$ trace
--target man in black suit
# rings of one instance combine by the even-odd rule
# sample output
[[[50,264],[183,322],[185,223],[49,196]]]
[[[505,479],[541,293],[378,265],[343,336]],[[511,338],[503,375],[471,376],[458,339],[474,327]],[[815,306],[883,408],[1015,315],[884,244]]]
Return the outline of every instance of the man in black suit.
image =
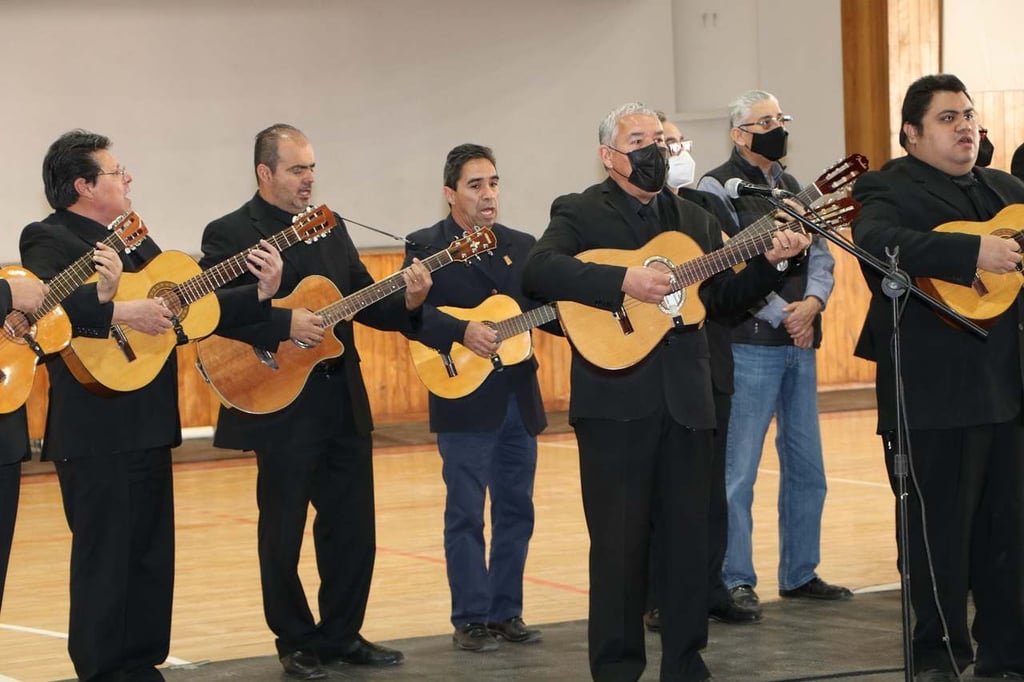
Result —
[[[20,492],[21,463],[29,459],[30,455],[26,409],[22,406],[10,413],[0,414],[0,609],[2,609],[3,594],[9,561]],[[9,280],[0,279],[0,314],[5,318],[13,309],[32,314],[37,311],[48,288],[40,281],[25,277],[13,277]]]
[[[498,649],[498,638],[515,643],[540,642],[541,632],[523,623],[523,575],[534,519],[532,496],[537,457],[536,435],[548,425],[536,376],[537,362],[532,356],[524,362],[492,371],[481,386],[464,398],[450,399],[429,395],[430,428],[436,433],[446,491],[444,536],[448,578],[452,601],[453,642],[463,650],[482,652]],[[465,143],[449,151],[444,168],[444,195],[452,210],[446,219],[408,235],[412,245],[406,247],[406,264],[439,251],[464,234],[486,226],[495,233],[497,248],[466,268],[445,269],[434,275],[434,284],[428,296],[422,330],[409,337],[447,354],[453,343],[460,343],[484,359],[495,357],[500,343],[495,327],[480,322],[461,320],[437,310],[438,305],[474,309],[496,293],[513,297],[524,312],[541,304],[524,297],[521,286],[522,269],[536,238],[497,223],[499,182],[494,155],[488,147]],[[491,500],[491,550],[488,562],[484,539],[484,498],[489,489]],[[557,322],[551,321],[546,328],[558,334]]]
[[[402,653],[369,642],[360,636],[375,559],[375,531],[370,410],[350,320],[325,330],[322,318],[306,308],[274,308],[268,322],[230,330],[226,334],[273,352],[281,342],[315,347],[331,332],[344,344],[344,355],[316,366],[299,396],[287,407],[267,415],[252,415],[221,408],[214,443],[220,447],[255,451],[258,465],[257,500],[259,508],[258,547],[265,615],[286,674],[298,679],[326,678],[322,662],[342,661],[351,664],[392,665],[403,661]],[[203,236],[203,266],[217,263],[260,238],[283,230],[311,201],[316,164],[312,145],[302,132],[290,125],[276,124],[257,134],[254,159],[258,190],[253,198],[231,213],[208,224]],[[339,216],[336,227],[313,245],[299,245],[284,252],[281,295],[288,296],[304,277],[316,274],[329,278],[345,296],[373,284]],[[414,331],[421,321],[420,307],[430,287],[430,273],[418,262],[404,273],[405,288],[356,314],[356,320],[383,330]],[[309,503],[315,507],[314,542],[321,583],[319,594],[319,624],[314,621],[297,571]]]
[[[673,542],[656,543],[654,559],[661,611],[662,680],[691,681],[708,679],[709,673],[698,651],[707,643],[708,540],[707,525],[715,417],[706,335],[701,327],[687,326],[670,331],[644,360],[629,368],[612,372],[589,364],[575,350],[572,361],[570,415],[579,445],[583,502],[591,540],[589,646],[591,674],[598,681],[638,680],[646,664],[643,618],[646,594],[648,549],[652,525]],[[663,129],[654,111],[637,102],[614,109],[599,126],[599,158],[610,176],[602,183],[553,201],[550,224],[532,252],[523,275],[525,293],[541,300],[570,300],[613,312],[621,309],[625,294],[647,304],[659,304],[672,290],[671,275],[655,268],[586,264],[573,256],[593,248],[636,250],[664,231],[682,230],[707,252],[721,246],[721,228],[710,214],[663,191],[667,168]],[[735,276],[730,269],[706,281],[699,293],[711,317],[743,309],[765,294],[778,280],[777,264],[806,248],[808,238],[784,229],[773,236],[774,248]]]
[[[908,431],[907,446],[914,482],[908,482],[910,595],[916,618],[913,661],[920,680],[956,680],[973,658],[977,677],[1023,679],[1024,675],[1024,452],[1022,351],[1024,339],[1021,296],[989,326],[987,340],[949,322],[912,295],[907,298],[901,315],[902,369]],[[1020,265],[1019,245],[993,234],[939,233],[932,228],[953,221],[987,221],[1007,204],[1024,202],[1024,183],[1004,172],[975,167],[979,138],[977,115],[963,82],[951,74],[922,77],[908,88],[903,104],[900,142],[908,154],[858,179],[853,197],[862,203],[862,213],[853,226],[854,241],[880,259],[897,246],[900,267],[912,277],[938,278],[969,287],[978,271],[1008,273]],[[887,465],[892,476],[897,422],[890,299],[882,293],[880,277],[864,268],[872,298],[855,354],[877,363],[878,432],[882,435]],[[968,630],[968,592],[972,593],[976,612],[972,629]]]
[[[175,355],[171,354],[155,379],[139,390],[108,395],[94,394],[76,380],[60,355],[47,361],[50,384],[48,411],[42,457],[55,463],[67,521],[72,533],[69,640],[68,649],[80,680],[162,680],[156,667],[168,655],[174,570],[174,527],[171,448],[181,443]],[[107,225],[129,210],[132,177],[111,153],[109,138],[82,130],[67,132],[51,145],[43,162],[44,191],[55,213],[23,229],[20,246],[23,265],[46,282],[90,251],[100,280],[80,287],[61,302],[76,336],[108,337],[111,324],[122,324],[146,334],[168,333],[172,327],[172,312],[157,298],[113,301],[122,271],[135,272],[161,251],[150,237],[129,254],[120,254],[100,242],[108,236]],[[222,322],[239,322],[263,316],[280,277],[280,260],[272,246],[266,244],[248,256],[249,271],[260,273],[260,283],[221,297]]]

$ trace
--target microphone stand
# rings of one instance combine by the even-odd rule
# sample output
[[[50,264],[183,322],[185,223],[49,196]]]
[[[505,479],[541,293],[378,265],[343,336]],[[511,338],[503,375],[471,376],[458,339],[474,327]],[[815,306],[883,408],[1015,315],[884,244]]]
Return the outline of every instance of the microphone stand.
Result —
[[[898,268],[899,247],[886,248],[887,264],[851,241],[839,236],[827,225],[810,220],[776,198],[764,196],[774,207],[789,215],[812,233],[828,240],[882,276],[881,290],[892,302],[894,379],[896,408],[896,440],[893,446],[893,474],[896,485],[897,511],[897,544],[900,557],[902,626],[905,682],[913,682],[914,677],[910,593],[908,502],[907,477],[909,470],[909,459],[907,453],[907,435],[904,430],[906,410],[901,371],[901,353],[899,301],[908,291],[983,339],[987,337],[987,331],[917,287],[906,273]]]

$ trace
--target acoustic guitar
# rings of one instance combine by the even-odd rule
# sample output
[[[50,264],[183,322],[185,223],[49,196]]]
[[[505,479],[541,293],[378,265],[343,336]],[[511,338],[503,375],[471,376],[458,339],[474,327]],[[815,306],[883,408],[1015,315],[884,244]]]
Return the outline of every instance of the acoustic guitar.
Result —
[[[417,375],[428,390],[438,397],[449,399],[465,397],[480,387],[492,371],[500,371],[503,367],[520,363],[533,356],[531,329],[557,319],[557,311],[553,304],[543,305],[523,313],[514,298],[501,294],[489,296],[475,308],[461,308],[450,306],[439,307],[438,310],[461,320],[482,322],[496,330],[500,345],[496,354],[489,358],[483,358],[460,343],[453,343],[447,354],[415,341],[408,342]]]
[[[943,302],[961,315],[980,324],[990,323],[1009,308],[1016,299],[1024,282],[1024,276],[1019,269],[1006,273],[995,273],[978,270],[970,286],[966,286],[935,278],[922,277],[914,278],[921,289]],[[1010,204],[989,220],[984,222],[966,221],[954,221],[937,226],[932,231],[946,233],[958,233],[982,236],[992,235],[1015,240],[1024,250],[1024,233],[1021,229],[1024,224],[1024,204]]]
[[[574,347],[588,362],[608,370],[616,370],[631,367],[645,358],[672,328],[703,324],[705,309],[697,291],[700,284],[714,275],[771,249],[774,230],[766,230],[741,238],[733,238],[721,248],[705,255],[693,239],[679,231],[662,232],[638,250],[594,249],[576,255],[582,261],[625,267],[642,266],[669,273],[673,279],[672,291],[658,304],[641,302],[627,295],[618,311],[610,311],[571,301],[558,301],[559,321]],[[842,197],[818,209],[817,216],[835,229],[855,219],[859,212],[859,203],[847,197]]]
[[[304,347],[294,342],[282,342],[275,351],[254,346],[245,342],[218,336],[207,338],[197,344],[197,369],[225,405],[251,414],[263,414],[283,409],[297,398],[314,368],[320,362],[342,356],[344,347],[332,331],[316,347]],[[349,320],[363,309],[404,288],[402,270],[344,298],[332,281],[316,274],[304,278],[288,296],[273,301],[274,307],[311,310],[321,317],[323,328],[330,329],[341,320]],[[482,228],[453,242],[445,249],[421,261],[431,272],[454,262],[464,262],[494,249],[497,241],[491,229]]]
[[[220,319],[220,307],[216,297],[208,295],[218,288],[247,272],[246,256],[259,247],[259,243],[203,271],[189,255],[175,251],[162,252],[151,260],[139,272],[122,274],[114,301],[124,301],[159,297],[173,314],[171,331],[155,335],[144,334],[126,325],[111,325],[110,336],[99,338],[77,336],[61,353],[69,369],[78,381],[94,392],[101,393],[134,391],[145,386],[155,379],[175,347],[212,334]],[[335,215],[325,204],[294,216],[292,225],[266,240],[281,251],[301,242],[313,243],[336,225]]]
[[[61,351],[70,343],[72,336],[71,323],[60,304],[95,272],[93,257],[94,250],[90,250],[48,282],[49,288],[39,309],[31,314],[16,310],[10,312],[4,322],[3,333],[0,337],[0,413],[14,412],[28,400],[34,380],[37,364],[47,355]],[[132,251],[146,236],[147,228],[135,212],[129,211],[115,219],[107,228],[111,233],[102,241],[120,253]],[[7,279],[22,277],[37,279],[34,274],[21,267],[10,266],[0,270],[0,277]]]

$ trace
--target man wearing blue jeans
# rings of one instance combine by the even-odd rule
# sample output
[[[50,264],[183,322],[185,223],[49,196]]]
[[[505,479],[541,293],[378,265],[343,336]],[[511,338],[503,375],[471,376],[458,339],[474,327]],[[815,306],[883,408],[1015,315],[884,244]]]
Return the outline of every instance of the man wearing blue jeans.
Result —
[[[769,296],[733,329],[732,344],[735,367],[734,392],[727,436],[726,488],[729,511],[727,547],[722,579],[737,603],[759,610],[751,543],[753,490],[767,429],[773,417],[777,418],[776,448],[780,464],[779,503],[779,593],[784,597],[838,600],[853,597],[848,589],[826,583],[815,573],[820,559],[820,525],[826,490],[818,416],[815,350],[821,343],[821,315],[834,284],[834,260],[822,238],[815,237],[805,257],[787,264],[786,276]],[[731,137],[735,146],[728,161],[708,173],[697,187],[727,199],[741,230],[775,209],[770,202],[755,196],[730,197],[724,188],[730,178],[797,192],[801,186],[778,162],[785,156],[790,117],[782,113],[777,99],[768,92],[756,90],[743,94],[730,105]],[[780,213],[776,220],[791,219]]]

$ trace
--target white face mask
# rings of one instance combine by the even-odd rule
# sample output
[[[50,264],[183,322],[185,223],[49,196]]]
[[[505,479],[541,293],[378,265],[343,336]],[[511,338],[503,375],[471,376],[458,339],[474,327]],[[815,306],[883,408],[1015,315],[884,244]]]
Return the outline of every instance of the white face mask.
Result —
[[[683,151],[679,154],[669,158],[669,166],[667,178],[667,183],[673,190],[693,183],[695,176],[695,161],[688,151]]]

